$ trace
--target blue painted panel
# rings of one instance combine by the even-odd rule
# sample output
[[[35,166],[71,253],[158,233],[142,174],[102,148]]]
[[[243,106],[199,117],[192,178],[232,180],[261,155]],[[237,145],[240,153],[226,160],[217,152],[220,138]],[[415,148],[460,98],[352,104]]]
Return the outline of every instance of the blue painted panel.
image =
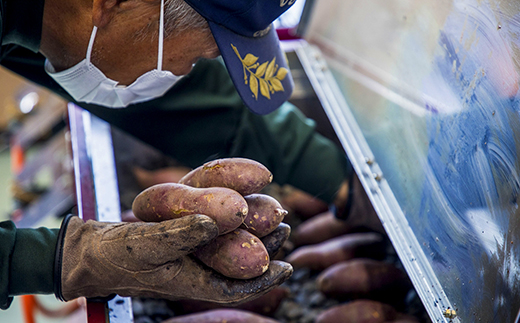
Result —
[[[320,48],[361,130],[422,250],[448,298],[455,308],[462,322],[514,322],[520,305],[520,212],[518,208],[520,185],[520,102],[519,87],[520,3],[516,1],[442,0],[379,0],[365,1],[343,0],[316,0],[305,38]]]

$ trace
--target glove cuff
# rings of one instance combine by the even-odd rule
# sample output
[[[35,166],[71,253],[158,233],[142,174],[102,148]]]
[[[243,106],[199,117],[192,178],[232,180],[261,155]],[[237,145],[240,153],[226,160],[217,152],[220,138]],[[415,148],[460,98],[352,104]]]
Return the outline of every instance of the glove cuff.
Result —
[[[69,214],[63,220],[59,231],[58,236],[56,247],[54,266],[54,293],[57,299],[61,301],[65,301],[65,300],[62,294],[62,286],[61,282],[62,274],[63,247],[64,243],[64,239],[68,225],[73,215]]]

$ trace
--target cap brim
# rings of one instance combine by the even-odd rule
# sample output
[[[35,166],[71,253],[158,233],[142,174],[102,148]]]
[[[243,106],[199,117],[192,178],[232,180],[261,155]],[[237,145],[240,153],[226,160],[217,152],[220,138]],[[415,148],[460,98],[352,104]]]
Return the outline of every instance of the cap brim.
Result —
[[[259,114],[266,114],[275,110],[291,96],[294,85],[284,52],[280,48],[279,40],[275,29],[271,28],[267,34],[261,37],[249,38],[235,33],[226,28],[212,22],[208,21],[214,37],[232,80],[243,101],[252,112]]]

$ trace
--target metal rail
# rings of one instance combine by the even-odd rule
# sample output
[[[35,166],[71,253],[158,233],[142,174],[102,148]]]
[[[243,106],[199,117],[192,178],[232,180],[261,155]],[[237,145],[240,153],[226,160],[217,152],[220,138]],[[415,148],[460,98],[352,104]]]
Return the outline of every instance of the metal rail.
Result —
[[[305,71],[346,152],[393,245],[428,313],[434,322],[444,322],[457,323],[461,321],[457,318],[446,317],[446,312],[453,308],[442,287],[425,256],[398,203],[371,151],[345,99],[318,48],[302,41],[301,46],[296,48],[296,52]]]
[[[119,196],[110,128],[110,125],[70,102],[68,108],[75,182],[77,196],[78,214],[84,221],[93,220],[108,222],[121,222]],[[124,323],[133,322],[131,299],[117,296],[106,303],[87,301],[87,317],[88,323]]]

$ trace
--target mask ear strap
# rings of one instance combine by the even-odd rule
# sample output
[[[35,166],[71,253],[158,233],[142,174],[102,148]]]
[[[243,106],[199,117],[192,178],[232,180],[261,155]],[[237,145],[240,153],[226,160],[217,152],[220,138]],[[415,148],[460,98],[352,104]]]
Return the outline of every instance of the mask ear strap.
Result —
[[[160,20],[159,35],[158,58],[157,70],[162,70],[163,48],[164,26],[164,0],[161,0]],[[87,49],[87,53],[86,57],[87,63],[90,63],[91,55],[95,38],[97,31],[97,26],[94,26],[93,29],[89,42],[88,48]]]
[[[87,63],[90,63],[92,50],[94,42],[95,37],[97,32],[97,27],[95,26],[94,25],[93,29],[88,46],[87,51],[86,57]]]
[[[158,55],[157,70],[161,71],[162,70],[163,50],[164,28],[164,0],[161,0],[160,18],[159,35]]]

